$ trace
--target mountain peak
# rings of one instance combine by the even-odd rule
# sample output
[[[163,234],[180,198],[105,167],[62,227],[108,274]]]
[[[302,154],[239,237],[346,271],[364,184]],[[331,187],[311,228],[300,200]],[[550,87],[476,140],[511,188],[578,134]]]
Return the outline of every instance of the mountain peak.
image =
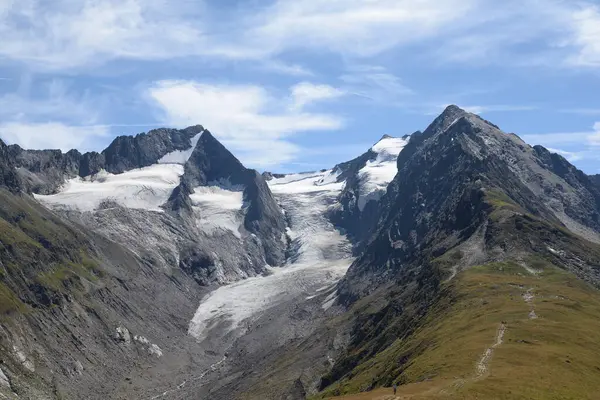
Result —
[[[468,112],[456,105],[452,104],[446,107],[442,114],[449,114],[462,113],[466,113]]]

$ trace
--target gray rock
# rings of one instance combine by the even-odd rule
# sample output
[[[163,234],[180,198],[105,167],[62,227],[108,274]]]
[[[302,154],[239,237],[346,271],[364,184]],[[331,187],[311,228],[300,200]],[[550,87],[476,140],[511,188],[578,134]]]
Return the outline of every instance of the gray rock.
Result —
[[[192,146],[191,139],[198,134],[204,131],[203,126],[192,126],[182,130],[168,129],[163,128],[140,134],[136,136],[122,136],[118,137],[102,152],[105,162],[105,169],[109,172],[117,174],[133,169],[145,167],[154,164],[165,155],[177,150],[187,150]]]
[[[115,336],[114,336],[116,340],[123,343],[127,345],[131,344],[131,336],[129,330],[124,327],[120,326],[116,328]]]
[[[11,389],[11,386],[9,378],[6,375],[2,369],[0,369],[0,388],[4,388]]]
[[[246,206],[246,212],[244,218],[244,226],[246,230],[259,238],[266,262],[271,265],[278,265],[283,264],[286,244],[282,240],[286,227],[284,217],[271,192],[264,178],[257,171],[247,168],[206,130],[203,134],[185,166],[181,184],[174,191],[169,201],[168,206],[171,210],[188,215],[192,212],[191,202],[189,196],[195,187],[210,185],[220,185],[226,188],[237,187],[242,187],[244,191],[244,202]]]
[[[9,147],[0,139],[0,186],[5,187],[12,192],[18,192],[22,190],[22,183],[15,169],[14,160],[10,154]]]
[[[205,129],[200,126],[193,126],[182,130],[168,129],[159,129],[133,136],[122,136],[115,139],[102,153],[92,152],[82,154],[75,149],[63,154],[60,150],[26,150],[16,145],[8,146],[8,155],[14,164],[18,168],[18,172],[28,191],[39,194],[54,194],[64,183],[66,178],[83,177],[95,174],[104,169],[109,172],[118,174],[132,169],[145,167],[155,163],[166,154],[178,150],[186,150],[192,147],[191,139]]]
[[[84,371],[84,367],[82,363],[80,361],[76,361],[73,368],[76,375],[82,375]]]

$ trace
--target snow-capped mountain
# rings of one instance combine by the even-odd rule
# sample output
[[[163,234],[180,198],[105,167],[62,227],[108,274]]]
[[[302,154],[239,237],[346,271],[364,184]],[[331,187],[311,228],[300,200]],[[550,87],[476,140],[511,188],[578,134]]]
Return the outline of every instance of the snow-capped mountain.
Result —
[[[475,115],[451,105],[424,131],[400,138],[385,136],[359,157],[323,171],[282,175],[248,170],[201,125],[180,130],[161,129],[133,137],[119,137],[102,153],[31,151],[0,143],[0,362],[0,397],[35,399],[230,399],[234,393],[249,399],[303,399],[312,394],[323,397],[402,382],[426,383],[431,379],[446,390],[475,390],[477,385],[455,385],[456,376],[479,383],[504,335],[536,336],[536,346],[513,339],[514,350],[552,347],[585,362],[597,336],[587,327],[595,324],[600,296],[579,278],[598,287],[600,280],[600,190],[597,177],[588,177],[561,157],[541,147],[533,147]],[[552,333],[574,332],[592,343],[581,353],[555,339],[546,343],[540,327]],[[476,345],[465,355],[453,357],[463,335]],[[561,358],[548,366],[561,372],[568,364]],[[544,291],[544,304],[534,303],[535,291]],[[584,331],[565,319],[586,320]],[[437,358],[444,376],[423,375],[423,371],[438,371]],[[509,362],[494,371],[513,369]]]
[[[200,284],[225,283],[263,273],[268,267],[283,264],[286,244],[283,215],[260,174],[246,168],[203,127],[198,126],[180,130],[158,130],[132,137],[118,137],[103,153],[89,153],[82,155],[75,151],[64,154],[56,151],[29,151],[13,146],[11,150],[20,175],[39,201],[70,219],[84,224],[120,243],[124,244],[138,255],[165,269],[180,268],[192,274]],[[87,160],[96,159],[92,167]]]
[[[394,178],[397,173],[397,158],[410,139],[408,135],[398,138],[385,135],[381,140],[360,156],[350,161],[336,165],[331,172],[336,175],[339,182],[344,182],[344,187],[338,197],[338,201],[329,211],[329,216],[336,226],[344,229],[352,239],[355,244],[359,246],[366,237],[367,233],[375,222],[376,211],[378,202],[387,191],[387,186]]]

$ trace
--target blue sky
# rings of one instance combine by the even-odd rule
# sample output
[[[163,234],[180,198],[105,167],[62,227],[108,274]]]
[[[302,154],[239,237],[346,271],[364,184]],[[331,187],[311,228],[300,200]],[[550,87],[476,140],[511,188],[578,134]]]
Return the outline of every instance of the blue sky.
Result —
[[[541,144],[560,153],[588,173],[600,173],[600,1],[587,0],[267,0],[0,0],[0,138],[30,148],[101,150],[118,134],[135,134],[160,126],[181,127],[200,123],[209,129],[249,166],[285,172],[329,167],[362,153],[384,134],[399,136],[424,128],[447,104],[455,104],[479,114],[533,144]]]

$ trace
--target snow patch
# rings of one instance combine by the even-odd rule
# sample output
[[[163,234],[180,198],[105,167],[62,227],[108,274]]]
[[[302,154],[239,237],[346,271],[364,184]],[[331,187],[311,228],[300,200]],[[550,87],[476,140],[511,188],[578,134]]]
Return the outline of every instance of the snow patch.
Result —
[[[223,230],[231,231],[241,239],[240,228],[244,220],[243,209],[244,204],[243,199],[244,186],[232,187],[230,191],[221,186],[205,186],[195,188],[194,193],[189,196],[191,200],[197,217],[197,226],[204,232],[210,234],[216,234]]]
[[[236,191],[227,190],[217,186],[207,186],[203,187],[198,187],[194,189],[194,193],[190,195],[193,205],[199,206],[209,204],[216,208],[227,210],[240,210],[243,206],[243,186]]]
[[[204,131],[202,131],[191,139],[191,147],[186,150],[178,150],[167,154],[161,158],[158,162],[160,164],[179,164],[184,165],[188,161],[196,147],[198,142]]]
[[[306,194],[322,192],[340,193],[345,186],[345,182],[336,182],[339,174],[331,170],[322,172],[293,174],[280,178],[275,178],[268,182],[270,188],[273,194]]]
[[[172,164],[158,164],[152,166],[136,169],[119,174],[112,174],[103,170],[95,175],[84,178],[76,178],[69,180],[58,194],[50,195],[35,195],[36,199],[50,206],[78,210],[83,212],[97,210],[105,203],[113,202],[122,207],[162,212],[161,206],[167,202],[173,190],[179,185],[184,169],[182,165]]]
[[[268,183],[278,202],[285,211],[290,224],[288,231],[294,253],[286,265],[280,268],[269,268],[270,275],[263,277],[254,277],[222,287],[212,292],[202,300],[189,327],[189,334],[200,340],[205,339],[210,331],[225,324],[228,331],[243,330],[245,325],[262,312],[283,301],[298,297],[305,298],[317,290],[332,286],[342,278],[352,262],[351,244],[329,221],[326,216],[327,208],[336,198],[344,187],[344,183],[337,182],[337,174],[331,171],[313,173],[295,174],[272,180]]]
[[[323,310],[327,310],[333,306],[337,300],[337,291],[334,291],[327,297],[322,305]]]
[[[368,202],[373,200],[377,201],[386,193],[388,184],[395,178],[397,171],[397,160],[398,156],[409,140],[407,139],[386,137],[373,146],[371,150],[377,154],[377,159],[368,161],[365,166],[359,171],[360,187],[358,202],[359,211],[362,211]]]

